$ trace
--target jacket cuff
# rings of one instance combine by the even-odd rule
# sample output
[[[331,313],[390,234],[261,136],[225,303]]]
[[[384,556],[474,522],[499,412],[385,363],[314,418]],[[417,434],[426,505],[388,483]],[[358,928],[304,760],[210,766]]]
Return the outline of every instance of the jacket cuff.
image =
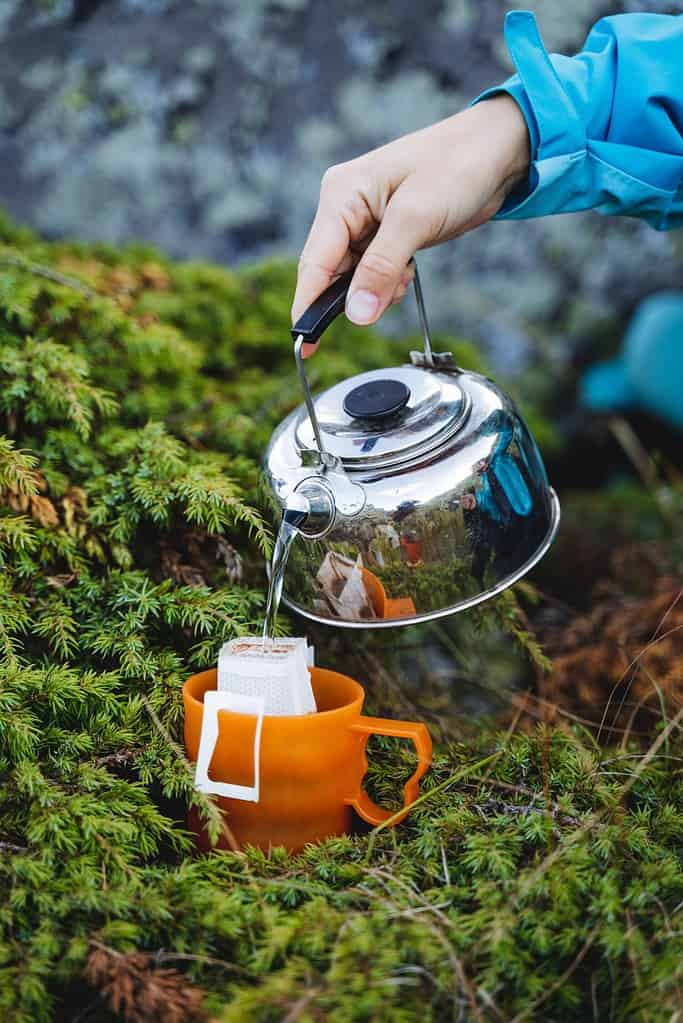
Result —
[[[586,187],[585,175],[580,174],[577,181],[577,162],[586,155],[586,130],[541,39],[534,15],[526,10],[507,13],[504,29],[506,42],[517,72],[504,83],[486,91],[474,100],[474,105],[502,92],[510,95],[517,103],[525,119],[530,138],[530,165],[528,178],[511,193],[497,213],[495,219],[539,217],[566,210],[568,185],[572,202],[571,209],[581,197],[576,188]],[[574,181],[572,186],[563,179],[569,170]]]
[[[479,95],[474,104],[505,92],[515,99],[525,119],[530,137],[530,171],[527,181],[510,194],[494,219],[523,219],[592,208],[606,214],[625,214],[642,218],[659,230],[672,227],[681,219],[678,199],[683,177],[683,155],[676,151],[676,143],[646,147],[627,138],[611,141],[609,131],[617,77],[615,36],[604,30],[596,53],[585,51],[573,58],[547,54],[531,11],[513,11],[505,17],[505,40],[518,73],[502,84]],[[621,18],[645,17],[632,15]]]
[[[491,88],[480,94],[469,106],[474,105],[502,94],[510,95],[518,105],[525,120],[529,136],[530,148],[530,168],[526,181],[520,183],[509,195],[493,219],[504,219],[508,213],[530,197],[538,184],[538,173],[536,167],[536,163],[540,138],[539,129],[531,102],[519,75],[514,75],[502,84]]]

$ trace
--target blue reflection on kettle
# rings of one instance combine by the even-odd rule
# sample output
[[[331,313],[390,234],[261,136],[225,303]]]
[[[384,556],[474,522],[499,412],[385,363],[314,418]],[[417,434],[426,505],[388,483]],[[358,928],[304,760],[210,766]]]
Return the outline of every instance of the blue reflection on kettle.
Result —
[[[514,439],[514,424],[503,410],[496,410],[482,423],[477,432],[481,436],[497,434],[497,440],[488,458],[479,463],[480,478],[476,494],[477,504],[482,511],[501,524],[504,520],[504,509],[496,498],[491,476],[502,490],[507,500],[510,510],[520,516],[528,516],[533,508],[532,495],[514,457],[510,452],[509,448]],[[523,458],[522,446],[518,445]]]

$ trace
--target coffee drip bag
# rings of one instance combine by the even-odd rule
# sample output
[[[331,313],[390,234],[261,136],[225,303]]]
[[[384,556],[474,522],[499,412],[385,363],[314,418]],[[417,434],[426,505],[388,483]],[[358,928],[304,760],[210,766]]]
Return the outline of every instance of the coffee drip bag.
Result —
[[[242,695],[264,697],[263,714],[272,716],[313,714],[317,709],[311,684],[309,668],[313,666],[314,651],[303,637],[268,640],[264,642],[261,637],[241,637],[230,641],[222,647],[218,658],[217,686],[218,690],[235,692]]]

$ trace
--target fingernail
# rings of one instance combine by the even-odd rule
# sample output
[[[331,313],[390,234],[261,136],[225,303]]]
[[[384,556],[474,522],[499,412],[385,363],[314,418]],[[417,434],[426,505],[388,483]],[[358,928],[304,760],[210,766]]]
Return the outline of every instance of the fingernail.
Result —
[[[346,314],[349,319],[356,324],[361,325],[369,323],[373,320],[376,315],[379,305],[379,300],[377,296],[370,292],[365,290],[358,290],[351,295],[347,301],[346,310]]]

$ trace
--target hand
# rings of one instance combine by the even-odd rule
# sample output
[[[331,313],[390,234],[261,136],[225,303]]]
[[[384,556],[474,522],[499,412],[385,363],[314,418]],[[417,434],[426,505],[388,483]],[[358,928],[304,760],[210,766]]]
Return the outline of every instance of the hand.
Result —
[[[513,99],[503,93],[429,127],[403,137],[344,164],[330,168],[323,177],[318,209],[300,260],[291,320],[295,321],[336,276],[357,264],[346,303],[346,315],[352,322],[365,325],[376,322],[392,302],[400,300],[413,278],[408,262],[417,250],[452,239],[482,224],[495,214],[512,188],[524,178],[529,166],[529,138],[524,117]],[[304,356],[312,354],[318,345],[304,345]]]

